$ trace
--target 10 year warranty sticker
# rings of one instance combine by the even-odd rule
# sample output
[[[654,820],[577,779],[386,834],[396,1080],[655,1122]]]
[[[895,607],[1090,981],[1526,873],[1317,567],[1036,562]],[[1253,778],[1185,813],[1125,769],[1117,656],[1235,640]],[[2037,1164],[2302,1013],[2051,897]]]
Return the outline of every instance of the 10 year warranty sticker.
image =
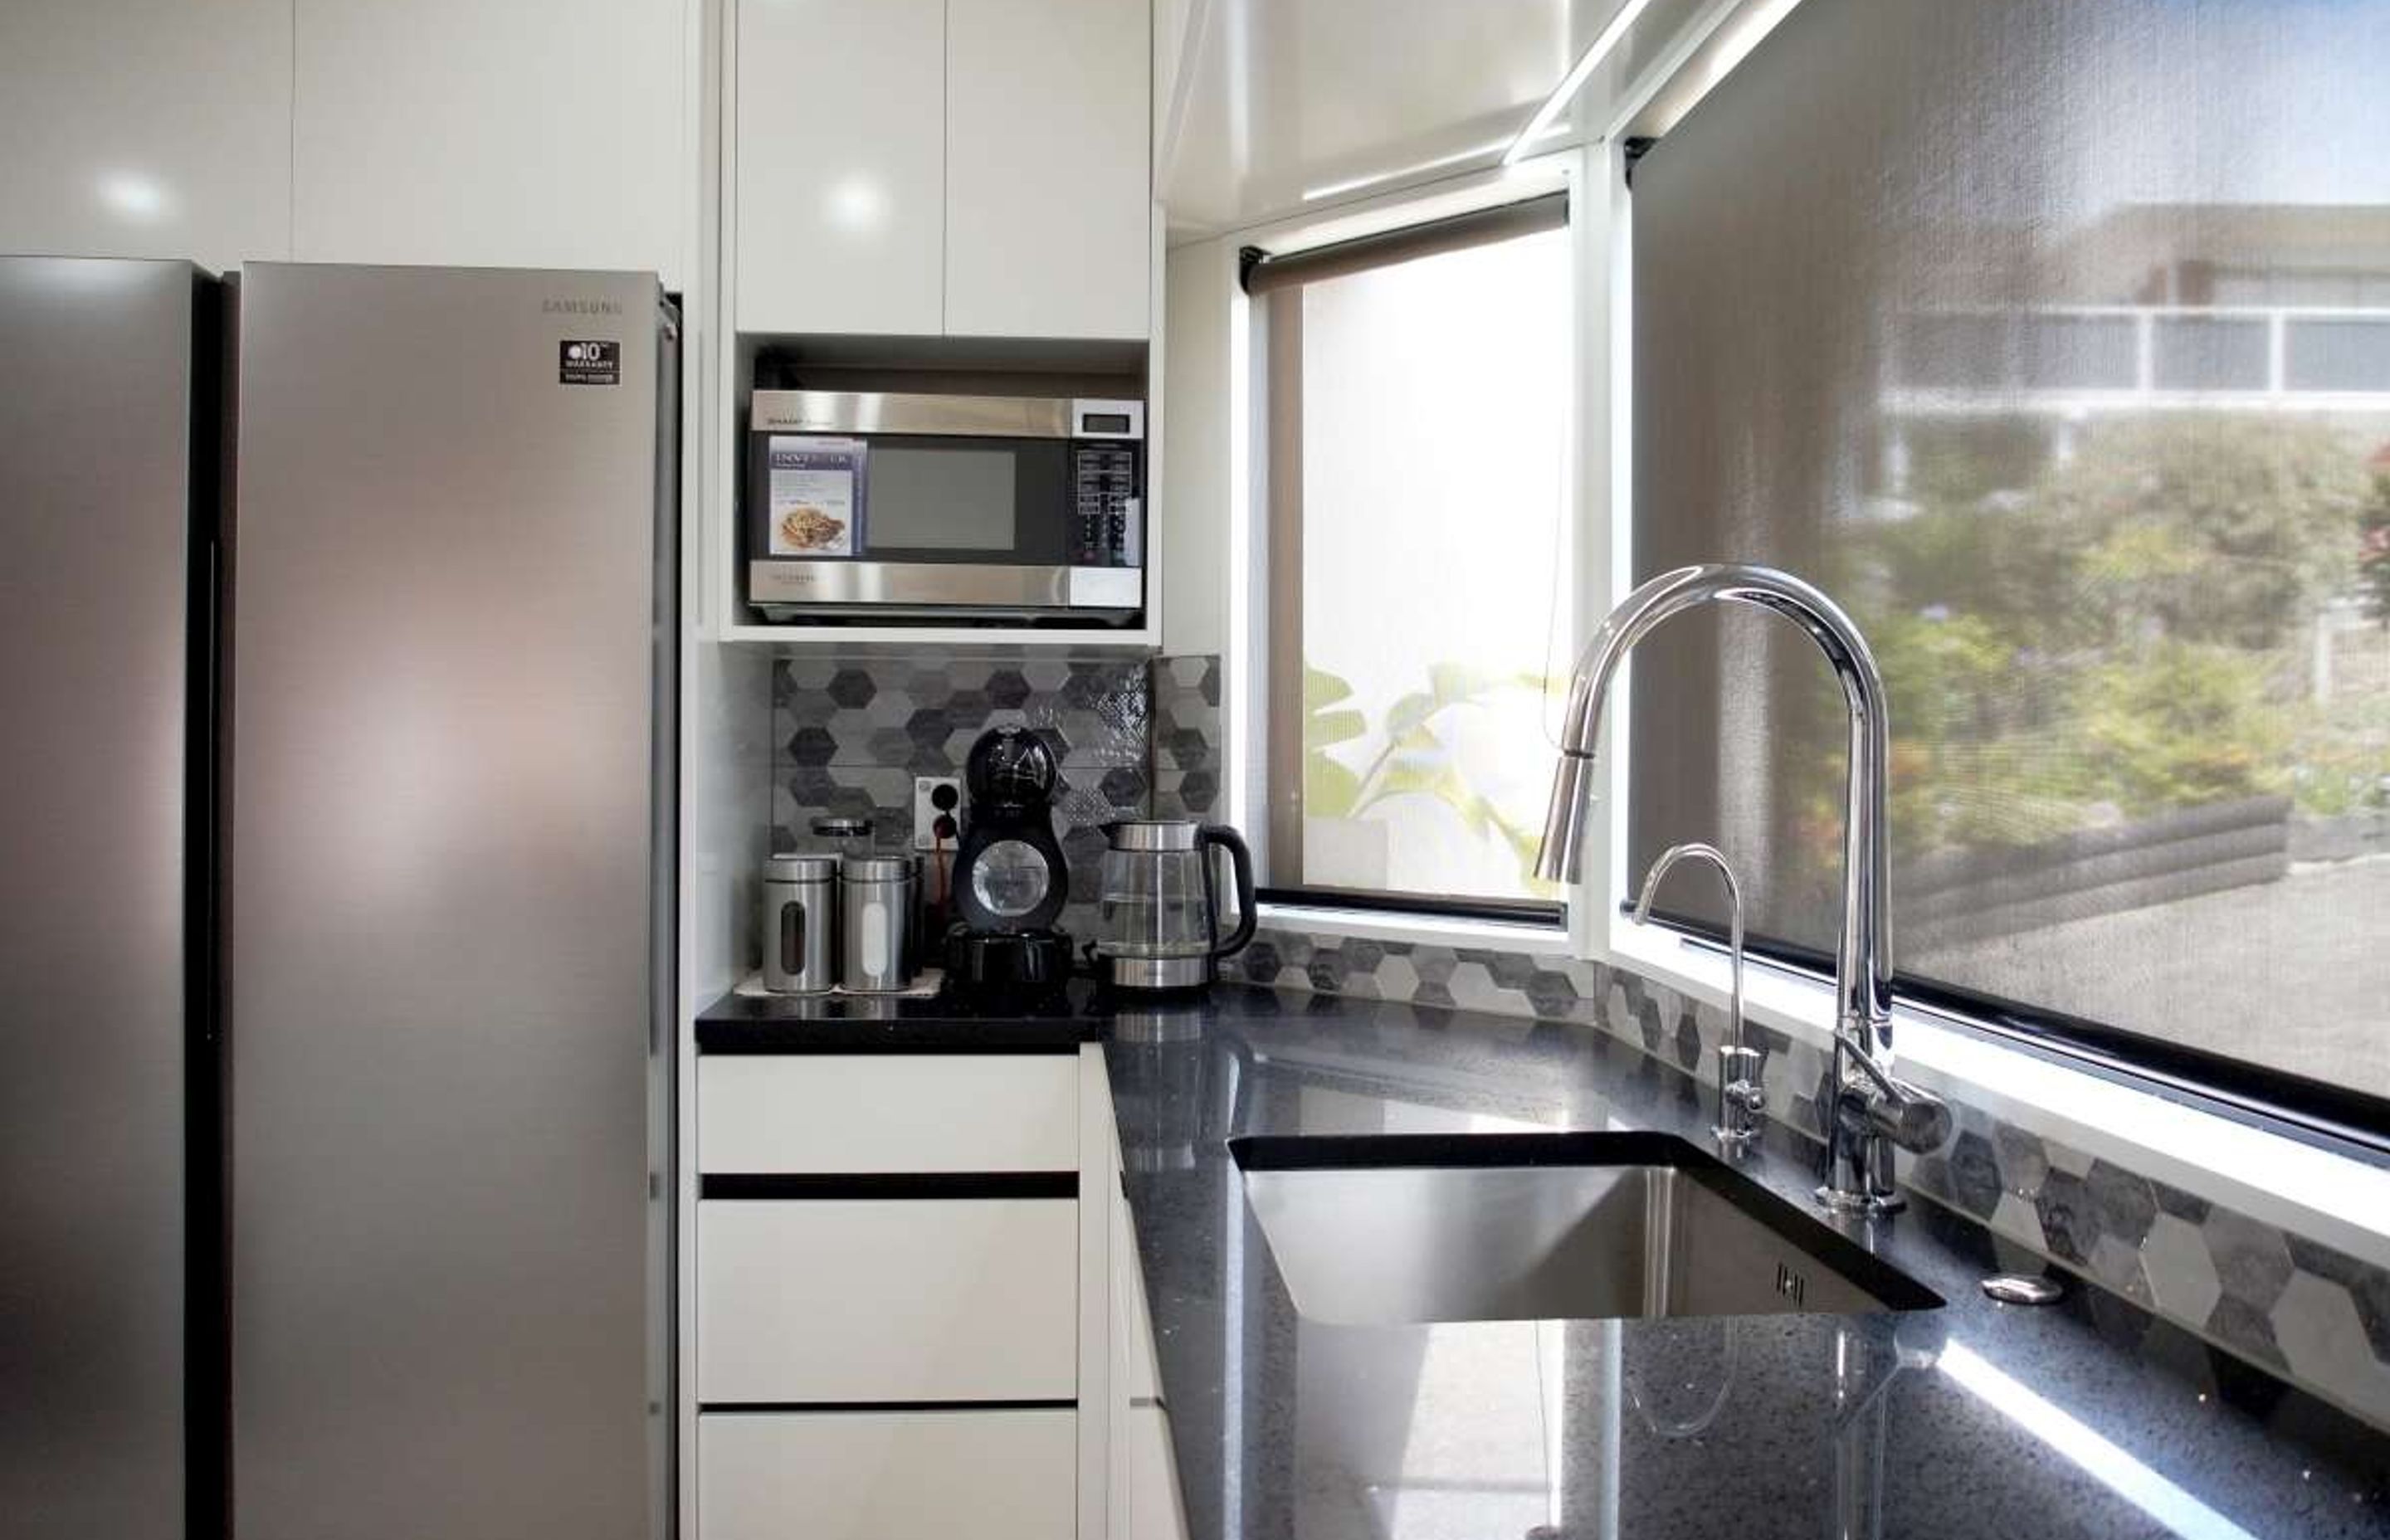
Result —
[[[620,342],[613,340],[585,340],[559,342],[559,384],[616,386],[620,380]]]

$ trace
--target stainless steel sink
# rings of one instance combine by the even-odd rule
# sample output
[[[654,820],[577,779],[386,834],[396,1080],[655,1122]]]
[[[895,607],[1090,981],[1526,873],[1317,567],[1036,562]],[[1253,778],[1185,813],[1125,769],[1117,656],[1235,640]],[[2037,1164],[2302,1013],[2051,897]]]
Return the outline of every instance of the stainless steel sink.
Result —
[[[1327,1324],[1366,1326],[1459,1321],[1876,1312],[1938,1308],[1943,1299],[1846,1238],[1682,1139],[1653,1133],[1236,1138],[1228,1142],[1251,1204],[1300,1316]]]

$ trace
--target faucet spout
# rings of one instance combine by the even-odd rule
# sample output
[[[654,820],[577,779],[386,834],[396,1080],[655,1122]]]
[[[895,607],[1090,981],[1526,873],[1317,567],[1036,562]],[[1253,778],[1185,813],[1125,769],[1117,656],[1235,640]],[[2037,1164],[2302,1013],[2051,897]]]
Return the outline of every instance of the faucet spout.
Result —
[[[1844,611],[1822,591],[1794,575],[1756,564],[1719,563],[1684,567],[1655,576],[1630,593],[1598,627],[1574,672],[1536,873],[1548,880],[1565,882],[1577,879],[1604,707],[1616,669],[1633,646],[1672,617],[1718,601],[1753,605],[1791,620],[1824,654],[1841,687],[1848,720],[1844,877],[1836,956],[1835,1089],[1836,1097],[1874,1098],[1892,1082],[1891,949],[1888,907],[1888,710],[1881,672],[1865,639]],[[1890,1145],[1862,1120],[1853,1124],[1864,1147],[1846,1148],[1843,1119],[1829,1113],[1829,1205],[1880,1213],[1899,1206],[1891,1180]],[[1854,1056],[1865,1062],[1864,1072],[1848,1062]]]
[[[1537,872],[1550,881],[1573,881],[1577,877],[1603,709],[1615,671],[1630,648],[1667,619],[1714,602],[1737,602],[1769,610],[1792,621],[1823,651],[1842,687],[1849,725],[1842,910],[1837,952],[1837,1029],[1889,1059],[1891,973],[1888,906],[1888,720],[1884,687],[1872,652],[1850,618],[1825,594],[1799,577],[1754,564],[1720,563],[1685,567],[1656,576],[1629,594],[1595,632],[1574,675]]]

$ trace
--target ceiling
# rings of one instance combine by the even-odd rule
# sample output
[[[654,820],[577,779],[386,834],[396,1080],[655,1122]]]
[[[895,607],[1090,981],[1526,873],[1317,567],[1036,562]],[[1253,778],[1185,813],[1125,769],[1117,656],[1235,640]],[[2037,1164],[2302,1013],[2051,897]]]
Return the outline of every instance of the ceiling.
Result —
[[[1157,174],[1174,243],[1493,164],[1573,63],[1631,0],[1167,0],[1156,9],[1162,37],[1157,81],[1169,82],[1157,125]],[[1630,93],[1643,88],[1662,58],[1726,8],[1713,0],[1649,0],[1542,147],[1559,148],[1605,131]]]

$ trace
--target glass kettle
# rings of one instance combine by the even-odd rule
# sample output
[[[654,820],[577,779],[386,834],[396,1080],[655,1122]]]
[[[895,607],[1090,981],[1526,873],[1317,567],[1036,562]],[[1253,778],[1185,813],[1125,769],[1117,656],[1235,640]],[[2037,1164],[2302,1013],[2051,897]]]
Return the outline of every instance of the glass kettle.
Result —
[[[1132,819],[1104,826],[1109,843],[1099,876],[1099,933],[1095,948],[1106,980],[1115,987],[1138,990],[1185,990],[1210,982],[1217,960],[1242,948],[1254,933],[1255,904],[1251,855],[1242,839],[1230,828],[1174,819]],[[1234,930],[1223,940],[1214,852],[1227,851],[1235,892]]]

